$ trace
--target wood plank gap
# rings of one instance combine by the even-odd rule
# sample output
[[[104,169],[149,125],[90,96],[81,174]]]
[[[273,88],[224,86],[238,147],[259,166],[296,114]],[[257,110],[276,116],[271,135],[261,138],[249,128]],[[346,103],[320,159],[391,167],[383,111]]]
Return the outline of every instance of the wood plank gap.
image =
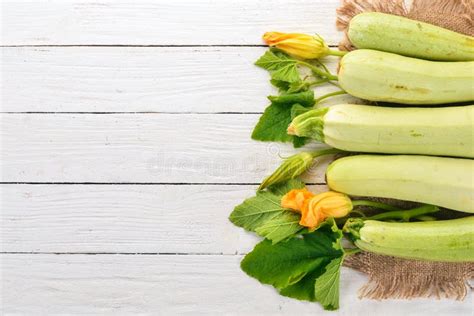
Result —
[[[86,47],[137,47],[144,48],[148,47],[153,48],[177,48],[181,47],[185,48],[202,47],[268,47],[268,45],[260,44],[199,44],[179,45],[167,44],[153,45],[155,44],[147,45],[140,45],[118,44],[72,44],[62,45],[58,44],[44,45],[38,44],[40,45],[23,44],[25,45],[0,45],[1,48],[31,47]],[[333,48],[337,48],[339,46],[334,44],[329,44],[328,46]]]
[[[176,252],[178,253],[164,252],[0,252],[0,255],[127,255],[125,256],[132,255],[155,256],[189,256],[187,255],[196,256],[243,256],[247,254],[238,252],[232,254],[224,253],[220,252],[220,253],[205,252],[201,253],[197,252],[184,253]]]
[[[73,112],[75,111],[69,112],[57,112],[45,111],[43,112],[39,111],[17,112],[9,111],[1,112],[0,110],[0,114],[52,114],[56,115],[65,114],[90,114],[99,115],[122,114],[165,114],[180,115],[184,114],[199,115],[210,115],[208,114],[217,115],[259,115],[264,113],[262,112],[241,112],[237,111],[223,112],[198,112],[194,111],[182,112],[150,111],[134,111],[128,112],[124,111],[118,112]]]
[[[260,185],[260,183],[208,183],[204,182],[188,183],[158,182],[150,182],[146,183],[142,182],[121,182],[117,183],[99,182],[0,182],[0,185],[142,185],[181,186],[244,186],[251,186]],[[326,185],[326,183],[306,183],[306,185]]]

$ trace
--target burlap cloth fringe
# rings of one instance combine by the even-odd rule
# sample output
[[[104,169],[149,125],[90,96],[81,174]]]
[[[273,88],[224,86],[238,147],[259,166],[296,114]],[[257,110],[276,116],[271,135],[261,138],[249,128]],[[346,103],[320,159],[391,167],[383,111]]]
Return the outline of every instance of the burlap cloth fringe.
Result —
[[[408,260],[368,253],[360,253],[346,258],[344,265],[367,274],[369,278],[368,283],[359,290],[360,298],[381,299],[406,299],[422,297],[447,298],[461,300],[465,298],[468,290],[473,288],[469,286],[469,280],[474,278],[474,263],[449,263]],[[354,50],[347,36],[347,28],[352,17],[359,13],[374,11],[394,14],[437,25],[462,33],[474,36],[473,19],[474,0],[415,0],[410,3],[406,3],[402,0],[343,0],[337,11],[337,26],[339,30],[344,31],[346,35],[339,47],[343,50]]]
[[[466,282],[474,277],[474,263],[455,263],[429,262],[413,260],[407,260],[364,252],[346,258],[344,265],[351,268],[367,274],[369,278],[368,283],[359,290],[359,297],[381,300],[382,299],[408,299],[418,297],[422,297],[449,298],[458,300],[462,300],[466,296],[469,286]]]

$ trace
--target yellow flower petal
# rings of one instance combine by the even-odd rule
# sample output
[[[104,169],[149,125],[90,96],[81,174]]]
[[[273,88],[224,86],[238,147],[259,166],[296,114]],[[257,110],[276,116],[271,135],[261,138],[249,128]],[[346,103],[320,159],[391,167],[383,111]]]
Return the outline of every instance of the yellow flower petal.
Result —
[[[301,211],[302,215],[300,222],[300,225],[313,229],[317,227],[325,220],[329,217],[339,218],[347,215],[352,209],[352,202],[348,196],[344,194],[330,191],[318,194],[306,200]]]
[[[269,46],[275,47],[293,56],[305,59],[315,59],[323,57],[328,54],[329,48],[321,37],[298,33],[268,32],[264,34],[263,39]]]
[[[305,201],[310,198],[314,196],[314,193],[313,193],[309,191],[305,188],[301,189],[294,189],[290,191],[282,197],[281,202],[281,207],[291,209],[297,211],[301,211]]]

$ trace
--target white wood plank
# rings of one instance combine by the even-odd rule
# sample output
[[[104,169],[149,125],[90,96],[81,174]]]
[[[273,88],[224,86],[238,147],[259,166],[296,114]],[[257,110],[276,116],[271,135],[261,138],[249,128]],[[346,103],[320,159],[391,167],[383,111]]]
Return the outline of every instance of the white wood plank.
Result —
[[[3,0],[1,8],[3,32],[1,40],[1,45],[89,45],[93,44],[122,45],[190,45],[261,44],[261,37],[264,32],[276,30],[319,33],[331,43],[335,43],[339,36],[335,29],[335,10],[340,2],[336,0],[259,0],[226,0],[222,1],[206,0],[103,0],[99,1],[69,0]]]
[[[250,139],[250,134],[260,115],[168,114],[110,114],[106,115],[78,114],[49,115],[45,114],[3,114],[1,118],[2,122],[2,150],[0,154],[0,162],[3,182],[62,182],[137,183],[258,183],[282,162],[278,155],[289,156],[295,152],[291,145],[254,141]],[[324,167],[311,170],[308,181],[321,184],[324,180]],[[304,149],[314,149],[317,145],[313,144]]]
[[[341,308],[338,313],[332,312],[324,312],[318,304],[299,301],[279,296],[272,287],[260,285],[257,281],[246,276],[239,268],[240,256],[178,256],[82,255],[3,255],[1,257],[2,284],[4,290],[1,296],[3,301],[0,311],[4,314],[138,314],[171,315],[191,314],[196,315],[315,315],[398,315],[470,315],[472,311],[472,293],[462,302],[446,300],[441,301],[422,299],[407,301],[392,300],[386,301],[360,301],[357,297],[357,290],[365,281],[365,276],[343,267],[341,285]]]
[[[1,109],[6,112],[261,112],[268,104],[267,95],[276,93],[269,83],[269,76],[267,72],[255,66],[254,62],[266,51],[264,47],[203,47],[199,48],[173,47],[47,47],[40,48],[22,47],[3,47],[0,63],[3,77],[0,83],[3,99]],[[322,95],[335,90],[334,85],[319,86],[316,93]],[[328,65],[335,74],[337,59],[327,57]],[[333,98],[332,103],[343,102],[344,98]]]
[[[230,212],[246,198],[254,196],[256,186],[210,186],[128,185],[0,185],[0,192],[3,198],[0,203],[1,210],[0,227],[2,234],[2,252],[51,252],[148,253],[222,253],[226,254],[245,253],[252,249],[259,239],[254,235],[232,225],[228,219]],[[327,186],[311,186],[312,192],[323,192]]]

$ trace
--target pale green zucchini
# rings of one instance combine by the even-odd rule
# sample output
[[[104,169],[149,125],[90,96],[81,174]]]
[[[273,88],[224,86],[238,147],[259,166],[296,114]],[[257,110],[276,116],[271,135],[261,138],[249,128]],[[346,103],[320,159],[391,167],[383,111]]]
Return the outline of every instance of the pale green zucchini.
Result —
[[[437,104],[474,101],[474,62],[438,62],[423,60],[374,50],[360,49],[348,53],[341,60],[338,75],[340,86],[348,93],[356,97],[373,101],[380,101],[409,104]]]
[[[466,35],[455,32],[430,24],[421,22],[398,16],[376,12],[369,12],[356,15],[350,22],[348,30],[348,35],[350,40],[355,47],[365,49],[372,49],[425,59],[449,61],[470,61],[474,60],[474,38]]]
[[[349,233],[356,246],[362,250],[379,254],[419,260],[454,262],[467,262],[474,261],[474,216],[470,216],[464,218],[451,220],[403,223],[385,222],[372,220],[352,219],[348,220],[344,228],[345,233]]]
[[[341,104],[325,108],[312,110],[296,117],[289,126],[288,132],[294,135],[313,138],[318,141],[323,142],[335,148],[347,151],[360,152],[410,154],[416,154],[463,157],[474,158],[474,105],[454,107],[428,108],[395,108],[348,104]]]
[[[474,213],[474,160],[470,159],[407,155],[357,155],[337,159],[329,165],[326,174],[327,182],[330,189],[350,195],[389,198],[425,203],[469,213]]]

